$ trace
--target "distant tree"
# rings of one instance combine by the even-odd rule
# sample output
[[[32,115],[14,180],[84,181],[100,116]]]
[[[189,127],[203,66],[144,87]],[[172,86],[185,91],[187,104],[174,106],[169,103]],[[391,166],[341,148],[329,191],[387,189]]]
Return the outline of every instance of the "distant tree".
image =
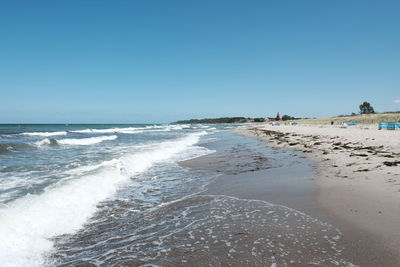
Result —
[[[175,122],[173,123],[178,124],[187,124],[206,123],[242,123],[247,122],[247,119],[244,117],[223,117],[221,118],[211,118],[199,119],[183,120]]]
[[[366,102],[364,102],[359,106],[360,110],[360,114],[371,114],[376,112],[374,110],[370,103],[365,101]]]
[[[254,118],[254,122],[263,122],[266,120],[263,118]]]
[[[287,115],[283,115],[282,118],[283,121],[290,120],[294,120],[297,118]]]

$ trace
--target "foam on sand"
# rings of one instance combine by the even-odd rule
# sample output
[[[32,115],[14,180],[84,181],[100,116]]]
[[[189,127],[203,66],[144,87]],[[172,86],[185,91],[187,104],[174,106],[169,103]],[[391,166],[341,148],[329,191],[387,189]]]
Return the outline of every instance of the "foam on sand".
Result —
[[[133,176],[145,171],[154,164],[169,159],[175,155],[180,154],[197,143],[201,135],[207,134],[204,132],[187,135],[183,138],[172,141],[167,141],[143,147],[141,152],[130,154],[105,162],[98,168],[85,173],[77,174],[52,186],[39,195],[27,195],[0,207],[0,234],[2,241],[0,245],[0,261],[3,266],[41,266],[46,264],[46,254],[51,252],[53,248],[53,238],[59,235],[73,233],[80,229],[96,211],[96,204],[113,196],[120,186],[130,181]]]

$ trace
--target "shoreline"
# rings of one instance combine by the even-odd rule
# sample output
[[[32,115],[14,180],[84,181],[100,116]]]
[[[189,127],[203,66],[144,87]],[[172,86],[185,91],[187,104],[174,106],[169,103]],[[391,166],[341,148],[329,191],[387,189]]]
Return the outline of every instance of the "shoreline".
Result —
[[[244,199],[266,201],[274,204],[286,206],[311,215],[318,213],[314,203],[314,198],[313,193],[316,189],[314,181],[315,177],[313,169],[313,164],[300,153],[287,149],[279,149],[260,146],[260,141],[253,138],[246,138],[233,134],[235,140],[231,140],[217,141],[217,149],[213,146],[207,146],[207,148],[214,150],[215,153],[179,162],[180,167],[209,172],[218,173],[218,177],[206,186],[206,190],[204,194],[221,195],[228,195]],[[241,144],[234,148],[226,150],[220,148],[220,143],[223,142],[233,144],[239,140]],[[267,150],[262,153],[256,150],[258,146],[260,150]],[[245,179],[246,183],[242,183]]]
[[[218,264],[237,266],[261,266],[273,266],[273,262],[280,266],[303,266],[307,265],[332,266],[353,266],[352,258],[344,255],[345,247],[345,237],[337,227],[326,221],[320,210],[316,207],[314,198],[315,186],[315,178],[312,162],[305,158],[303,154],[289,149],[272,148],[263,146],[259,139],[244,137],[226,131],[217,141],[202,145],[217,152],[215,153],[180,162],[180,166],[198,171],[218,173],[218,177],[211,181],[199,195],[216,199],[236,199],[235,205],[225,209],[224,213],[233,214],[223,219],[225,225],[230,225],[235,230],[229,233],[232,243],[236,243],[234,250],[240,251],[241,256],[232,255],[225,259],[224,251],[209,251],[210,257],[218,257]],[[256,249],[257,253],[253,252],[252,248]],[[248,209],[251,202],[252,208]]]
[[[400,260],[400,169],[396,164],[400,165],[399,159],[400,151],[400,133],[391,131],[379,131],[367,127],[341,128],[325,126],[279,126],[260,125],[233,131],[241,136],[255,137],[263,141],[268,147],[285,148],[301,151],[311,160],[316,163],[316,185],[315,200],[319,208],[327,214],[329,221],[339,225],[344,232],[352,235],[355,240],[348,243],[356,251],[361,252],[373,247],[380,247],[384,251],[372,256],[374,249],[367,253],[372,260],[370,266],[379,266],[383,261],[388,266],[395,266]]]

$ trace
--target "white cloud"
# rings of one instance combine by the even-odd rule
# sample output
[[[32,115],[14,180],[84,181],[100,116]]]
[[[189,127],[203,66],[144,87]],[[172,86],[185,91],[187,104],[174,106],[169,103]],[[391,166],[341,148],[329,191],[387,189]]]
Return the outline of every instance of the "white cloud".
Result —
[[[396,104],[400,104],[400,99],[395,99],[393,102]]]

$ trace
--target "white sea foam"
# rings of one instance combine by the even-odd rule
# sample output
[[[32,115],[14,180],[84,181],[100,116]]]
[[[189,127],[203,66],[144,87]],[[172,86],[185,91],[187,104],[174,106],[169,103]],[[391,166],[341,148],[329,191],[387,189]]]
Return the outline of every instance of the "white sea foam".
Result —
[[[140,133],[140,129],[144,129],[142,128],[129,127],[127,128],[117,128],[99,129],[88,129],[71,131],[71,132],[78,133],[91,133],[89,134],[98,133],[119,133],[127,131],[130,132],[134,132],[139,131]]]
[[[98,143],[105,141],[109,141],[114,140],[118,138],[116,135],[113,135],[109,136],[102,136],[86,138],[74,139],[71,138],[63,139],[56,140],[58,144],[67,145],[90,145]]]
[[[59,131],[55,132],[31,132],[21,133],[22,135],[31,136],[43,136],[47,137],[52,136],[56,136],[67,135],[67,132],[65,131]]]
[[[164,128],[166,126],[160,126],[154,125],[156,126],[137,127],[114,128],[100,129],[91,129],[75,130],[70,132],[79,133],[91,133],[89,134],[98,133],[141,133],[144,131],[143,130],[160,128]]]
[[[35,145],[39,147],[46,146],[46,145],[50,145],[51,143],[51,141],[47,138],[44,139],[36,142],[34,142],[34,146]]]
[[[75,130],[70,132],[79,133],[86,133],[90,134],[105,133],[117,133],[132,134],[136,134],[146,132],[156,132],[163,131],[180,130],[185,129],[190,127],[190,125],[150,125],[152,126],[140,127],[131,127],[119,128],[97,129],[91,129]]]
[[[81,176],[77,175],[72,179],[63,180],[49,188],[39,195],[28,195],[0,207],[0,235],[2,242],[0,242],[0,261],[3,266],[41,266],[46,264],[45,257],[46,253],[50,253],[53,248],[52,238],[59,235],[73,233],[82,227],[87,220],[95,213],[97,203],[105,200],[113,195],[121,185],[130,181],[131,177],[145,171],[155,163],[169,159],[175,155],[179,155],[199,141],[200,135],[207,134],[203,132],[189,135],[181,139],[173,141],[167,141],[145,147],[143,151],[126,155],[120,158],[105,162],[97,169],[88,174]]]
[[[52,144],[71,145],[90,145],[99,143],[105,141],[109,141],[114,140],[118,138],[118,136],[114,135],[110,135],[112,136],[101,136],[86,138],[76,138],[56,139],[51,139],[46,138],[33,143],[34,146],[40,147],[47,146]]]

